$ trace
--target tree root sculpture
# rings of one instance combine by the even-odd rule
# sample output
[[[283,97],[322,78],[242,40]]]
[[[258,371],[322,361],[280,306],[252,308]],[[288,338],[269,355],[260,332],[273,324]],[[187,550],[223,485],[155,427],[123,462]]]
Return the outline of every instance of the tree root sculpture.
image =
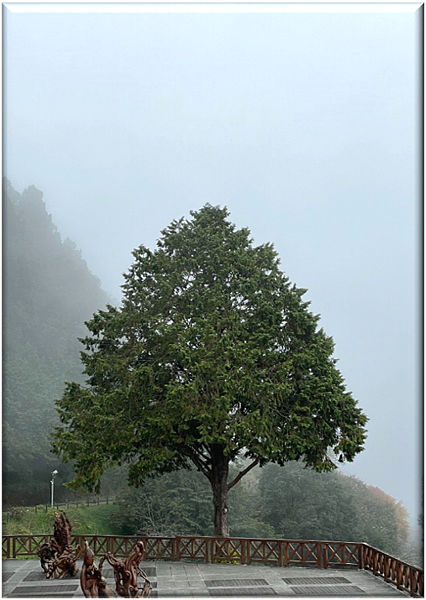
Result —
[[[85,541],[86,546],[83,557],[83,565],[80,578],[80,583],[84,596],[88,598],[106,598],[113,597],[136,598],[146,598],[150,597],[152,586],[146,574],[140,569],[139,564],[143,557],[145,548],[143,542],[138,541],[135,546],[134,553],[124,560],[117,559],[110,553],[106,553],[99,562],[98,568],[94,561],[94,554]],[[116,586],[115,592],[109,588],[102,574],[102,570],[105,560],[113,567]],[[143,588],[139,591],[137,578],[139,574],[144,580]]]
[[[78,570],[75,563],[82,554],[82,550],[79,545],[75,550],[71,545],[71,525],[65,513],[60,514],[56,512],[55,515],[54,534],[49,543],[44,543],[40,548],[37,553],[40,559],[41,566],[46,575],[46,579],[61,579],[67,577],[73,577],[77,574]]]
[[[99,567],[97,567],[94,561],[94,554],[86,541],[85,543],[85,550],[83,556],[83,563],[80,576],[80,585],[83,593],[86,598],[107,598],[116,597],[114,591],[109,588],[104,577],[102,575],[102,569],[103,559],[99,562]]]

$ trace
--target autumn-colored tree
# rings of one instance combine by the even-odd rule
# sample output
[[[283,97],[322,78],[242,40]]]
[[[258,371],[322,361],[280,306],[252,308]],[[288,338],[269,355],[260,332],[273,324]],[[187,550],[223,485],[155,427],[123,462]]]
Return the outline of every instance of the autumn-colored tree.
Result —
[[[305,468],[302,462],[290,462],[282,467],[271,464],[260,470],[259,487],[263,508],[261,514],[261,519],[274,527],[277,537],[296,539],[339,540],[357,542],[365,542],[393,555],[404,558],[409,534],[409,516],[404,506],[379,488],[368,485],[356,477],[345,475],[338,471],[331,473],[317,473],[310,469]]]
[[[369,500],[365,510],[369,512],[370,519],[372,516],[371,527],[375,533],[381,535],[383,531],[387,535],[392,531],[395,551],[406,546],[409,536],[409,515],[407,510],[401,502],[398,502],[392,497],[379,488],[368,484],[367,488],[369,493],[364,497]]]

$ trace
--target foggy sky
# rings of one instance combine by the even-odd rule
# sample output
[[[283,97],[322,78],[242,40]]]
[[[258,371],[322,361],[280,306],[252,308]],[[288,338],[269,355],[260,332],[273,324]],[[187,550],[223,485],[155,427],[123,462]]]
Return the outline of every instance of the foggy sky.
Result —
[[[37,6],[4,4],[4,173],[20,193],[32,183],[42,190],[47,207],[62,236],[74,239],[93,273],[101,279],[104,288],[120,301],[122,276],[132,262],[131,250],[141,244],[154,248],[162,228],[208,203],[228,207],[234,224],[251,229],[255,244],[273,242],[290,281],[308,290],[306,297],[328,335],[334,338],[339,367],[349,389],[369,418],[366,450],[343,469],[403,502],[415,522],[419,511],[421,442],[420,285],[420,29],[422,18],[420,4],[396,5],[386,13],[368,4],[370,12],[350,12],[350,5],[342,12],[246,12],[245,7],[233,12],[197,12],[197,5],[185,8],[151,6],[151,12],[89,12],[79,12],[76,5],[60,5],[60,12],[37,12]]]

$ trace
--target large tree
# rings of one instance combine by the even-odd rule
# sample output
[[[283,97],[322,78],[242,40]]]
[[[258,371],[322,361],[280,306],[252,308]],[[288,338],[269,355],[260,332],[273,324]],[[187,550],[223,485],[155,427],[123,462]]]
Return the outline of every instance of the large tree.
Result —
[[[100,311],[86,324],[90,334],[82,340],[86,351],[81,352],[88,384],[69,383],[57,407],[63,427],[56,429],[53,448],[67,460],[75,459],[75,486],[98,490],[100,475],[113,464],[129,463],[129,483],[139,485],[147,476],[185,468],[191,463],[209,479],[213,494],[215,533],[220,536],[228,536],[226,495],[254,465],[301,459],[319,472],[334,469],[336,459],[351,461],[364,447],[366,417],[346,389],[333,355],[334,343],[317,325],[319,318],[308,310],[309,303],[301,299],[306,290],[296,288],[279,268],[279,258],[270,243],[254,247],[247,228],[238,230],[227,219],[228,209],[207,205],[187,219],[174,220],[162,233],[154,252],[142,245],[133,252],[135,261],[124,278],[122,307]],[[229,464],[240,456],[251,461],[229,482]]]

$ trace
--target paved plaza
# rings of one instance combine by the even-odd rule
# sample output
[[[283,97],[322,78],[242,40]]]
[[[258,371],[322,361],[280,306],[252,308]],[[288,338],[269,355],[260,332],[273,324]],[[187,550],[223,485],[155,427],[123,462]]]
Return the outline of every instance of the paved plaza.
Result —
[[[182,562],[144,561],[140,564],[153,585],[152,597],[251,597],[284,596],[301,597],[322,596],[331,597],[356,596],[378,597],[409,596],[364,570],[346,568],[321,570],[307,567],[288,567],[228,565]],[[45,579],[38,560],[10,560],[3,561],[3,577],[2,598],[79,598],[83,597],[78,579],[50,580]],[[114,589],[113,570],[104,566],[103,573],[110,587]]]

